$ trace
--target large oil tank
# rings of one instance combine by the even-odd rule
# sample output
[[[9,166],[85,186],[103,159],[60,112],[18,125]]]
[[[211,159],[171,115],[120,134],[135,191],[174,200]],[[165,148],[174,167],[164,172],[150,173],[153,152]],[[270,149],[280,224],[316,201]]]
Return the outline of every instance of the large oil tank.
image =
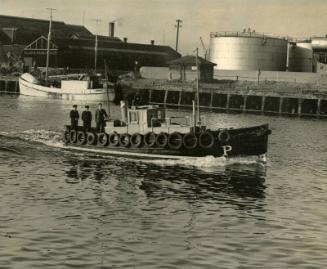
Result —
[[[313,37],[311,42],[312,46],[312,49],[315,51],[327,51],[327,38],[325,37]]]
[[[288,70],[291,72],[312,72],[313,70],[313,53],[312,46],[310,41],[305,41],[303,42],[290,43],[289,46],[289,51]]]
[[[280,71],[286,71],[287,55],[287,47],[288,41],[284,38],[279,38],[265,35],[251,32],[225,32],[223,33],[211,33],[210,48],[210,61],[217,64],[216,69],[227,70],[255,70]]]

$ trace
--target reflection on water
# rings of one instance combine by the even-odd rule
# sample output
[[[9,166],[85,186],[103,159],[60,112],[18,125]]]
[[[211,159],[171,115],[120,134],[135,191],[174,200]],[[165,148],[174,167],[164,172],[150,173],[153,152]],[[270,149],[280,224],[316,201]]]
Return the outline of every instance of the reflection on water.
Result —
[[[88,160],[70,159],[65,162],[70,164],[66,171],[67,176],[66,182],[72,184],[78,183],[83,180],[90,178],[98,182],[111,179],[107,175],[115,175],[120,181],[124,181],[128,177],[132,177],[140,179],[141,184],[136,187],[144,191],[148,199],[184,199],[191,203],[195,201],[212,202],[213,200],[224,201],[236,205],[241,209],[247,209],[251,208],[262,209],[265,196],[265,185],[266,167],[261,164],[256,164],[244,166],[240,165],[230,165],[219,169],[215,172],[208,173],[194,167],[187,168],[176,166],[170,166],[164,167],[151,164],[122,160],[109,160],[104,159]],[[111,162],[115,162],[114,167]]]

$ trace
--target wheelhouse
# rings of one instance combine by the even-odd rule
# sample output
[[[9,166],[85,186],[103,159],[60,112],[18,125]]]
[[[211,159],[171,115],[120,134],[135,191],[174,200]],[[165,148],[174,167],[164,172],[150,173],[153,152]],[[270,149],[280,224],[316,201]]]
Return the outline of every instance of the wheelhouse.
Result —
[[[133,106],[129,108],[122,107],[122,119],[107,122],[107,125],[105,129],[106,133],[110,133],[114,132],[119,133],[126,133],[130,134],[135,133],[145,134],[149,132],[159,133],[163,132],[170,133],[175,132],[186,133],[190,131],[191,127],[190,117],[167,117],[165,109],[157,106],[151,105],[153,106]]]

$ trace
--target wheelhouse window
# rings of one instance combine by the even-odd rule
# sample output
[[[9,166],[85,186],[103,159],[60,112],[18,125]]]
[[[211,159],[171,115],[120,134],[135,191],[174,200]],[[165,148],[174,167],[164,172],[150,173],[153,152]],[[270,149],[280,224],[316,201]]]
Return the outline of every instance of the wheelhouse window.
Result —
[[[138,113],[135,111],[130,111],[129,114],[130,123],[136,123],[137,125],[138,121]]]
[[[165,111],[163,110],[158,110],[157,113],[157,117],[159,121],[160,119],[160,122],[164,122],[165,120]]]
[[[155,109],[157,110],[149,110],[147,114],[148,114],[148,126],[151,127],[157,127],[161,126],[161,123],[164,122],[165,117],[164,112],[164,111]]]

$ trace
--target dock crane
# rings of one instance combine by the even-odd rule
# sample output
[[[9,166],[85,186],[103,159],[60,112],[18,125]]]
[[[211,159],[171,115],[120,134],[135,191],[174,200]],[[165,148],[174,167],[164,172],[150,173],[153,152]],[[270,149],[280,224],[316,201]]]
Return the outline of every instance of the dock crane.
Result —
[[[200,39],[202,46],[204,54],[204,57],[206,61],[207,59],[207,50],[203,41],[202,37],[200,35]]]

